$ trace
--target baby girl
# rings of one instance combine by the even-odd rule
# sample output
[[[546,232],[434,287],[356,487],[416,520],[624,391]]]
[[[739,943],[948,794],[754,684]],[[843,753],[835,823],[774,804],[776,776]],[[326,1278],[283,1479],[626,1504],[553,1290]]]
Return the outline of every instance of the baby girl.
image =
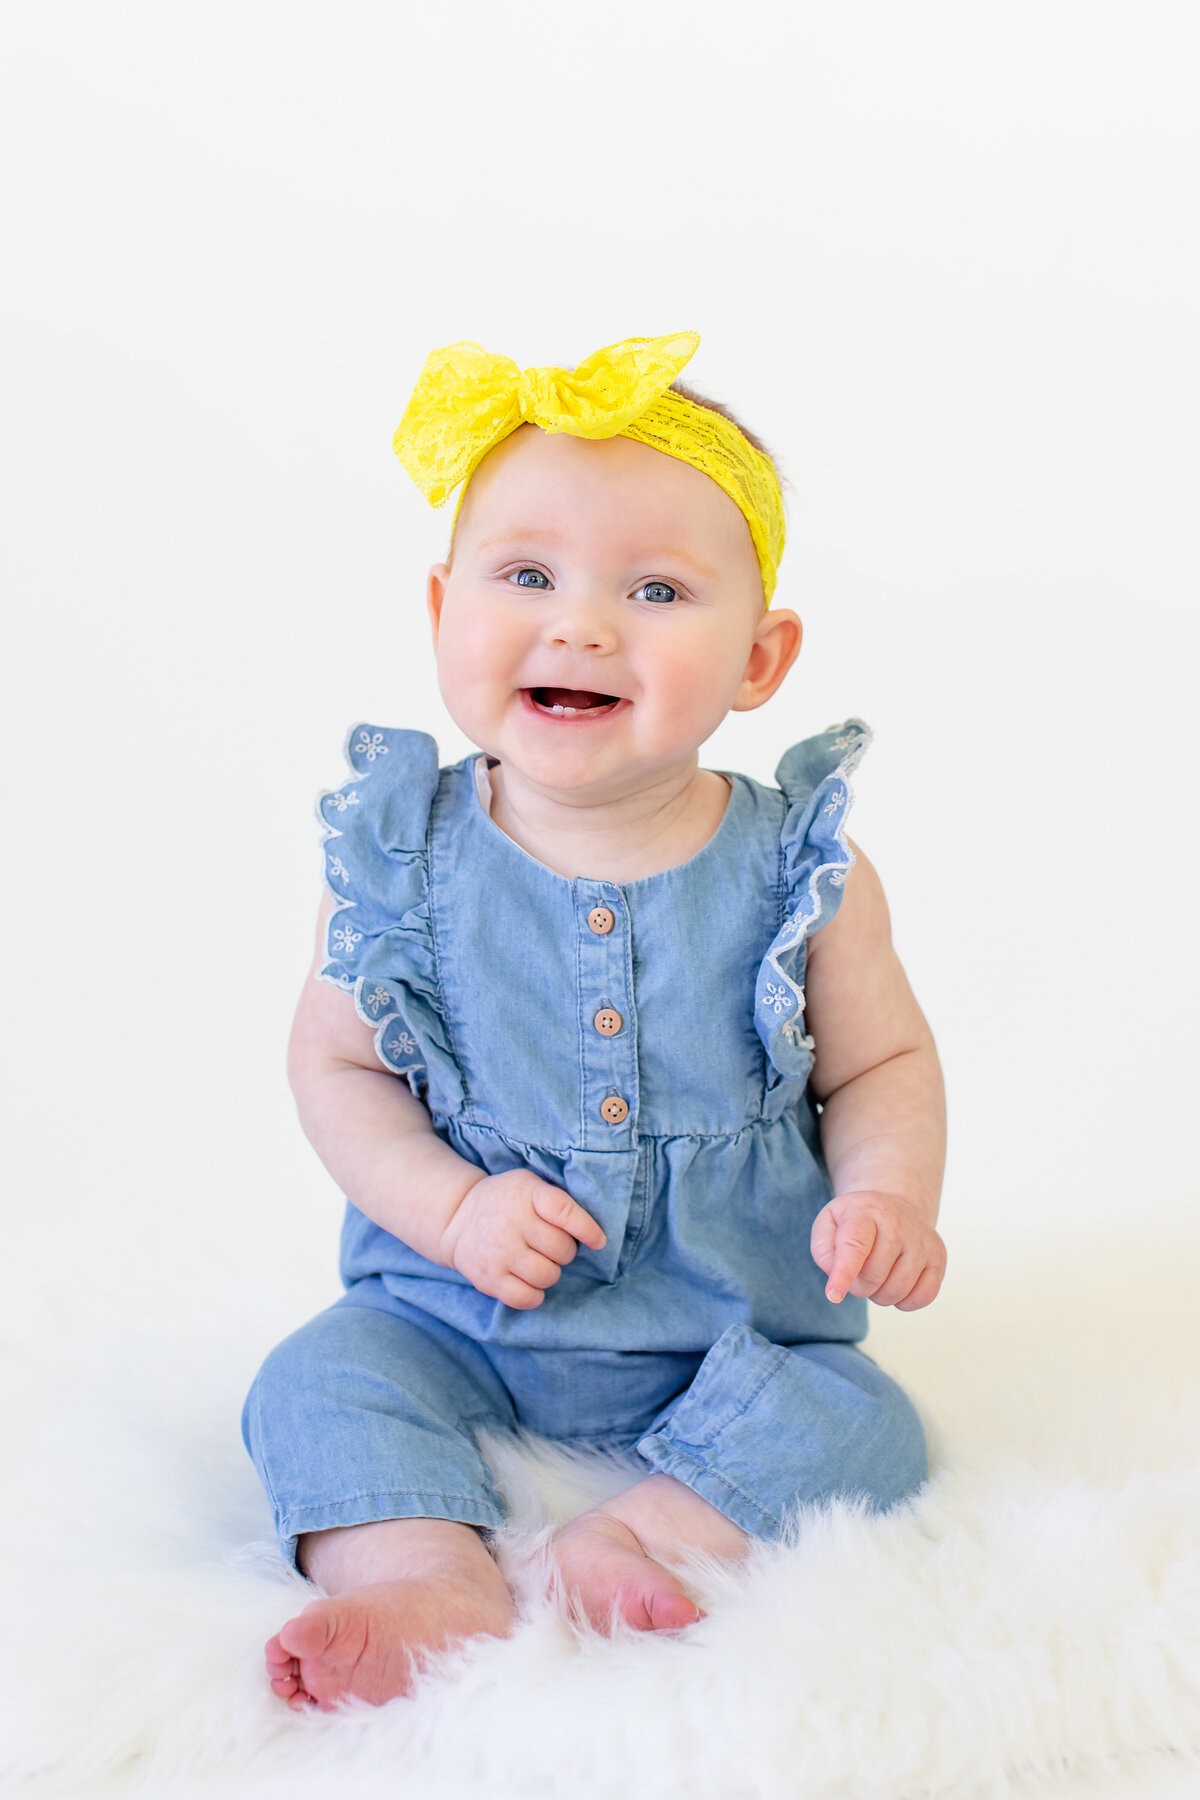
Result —
[[[771,785],[698,765],[698,750],[729,712],[758,708],[774,695],[800,651],[800,619],[770,605],[783,543],[783,504],[773,462],[733,417],[675,381],[699,340],[687,333],[612,345],[575,369],[527,368],[461,343],[431,355],[395,439],[401,462],[435,504],[461,487],[449,559],[429,572],[428,600],[440,687],[450,715],[480,752],[440,769],[434,740],[421,732],[354,726],[347,741],[352,777],[322,799],[327,883],[316,962],[297,1011],[288,1066],[305,1133],[348,1198],[341,1250],[342,1298],[271,1352],[246,1402],[243,1432],[275,1510],[280,1542],[320,1593],[265,1646],[272,1689],[296,1708],[405,1693],[423,1653],[514,1626],[514,1600],[489,1546],[506,1513],[476,1433],[507,1429],[626,1457],[630,1485],[559,1530],[549,1549],[571,1611],[598,1629],[682,1630],[701,1616],[672,1567],[690,1549],[733,1560],[800,1527],[802,1509],[842,1496],[880,1510],[912,1496],[927,1475],[925,1437],[909,1398],[862,1350],[868,1301],[914,1311],[936,1297],[946,1258],[936,1227],[944,1142],[942,1083],[933,1040],[895,954],[879,878],[844,835],[850,775],[870,736],[855,719],[788,748]]]

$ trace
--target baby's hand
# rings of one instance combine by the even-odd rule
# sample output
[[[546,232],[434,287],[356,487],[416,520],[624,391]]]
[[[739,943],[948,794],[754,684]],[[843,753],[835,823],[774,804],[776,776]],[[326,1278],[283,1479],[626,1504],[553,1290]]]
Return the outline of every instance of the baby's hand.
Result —
[[[517,1309],[530,1309],[542,1304],[545,1290],[559,1280],[562,1266],[574,1259],[579,1241],[599,1251],[607,1243],[604,1231],[565,1191],[546,1182],[525,1168],[486,1177],[471,1185],[442,1236],[440,1261],[461,1273],[479,1291]]]
[[[929,1304],[936,1296],[946,1268],[946,1251],[939,1234],[910,1204],[895,1196],[873,1192],[853,1192],[834,1197],[814,1219],[810,1247],[815,1262],[827,1275],[826,1297],[839,1304],[847,1292],[904,1310],[917,1310]]]

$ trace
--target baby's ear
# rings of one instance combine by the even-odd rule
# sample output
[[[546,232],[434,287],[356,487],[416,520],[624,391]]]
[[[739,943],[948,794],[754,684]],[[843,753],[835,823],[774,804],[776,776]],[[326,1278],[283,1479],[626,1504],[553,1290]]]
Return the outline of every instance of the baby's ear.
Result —
[[[427,608],[432,626],[433,645],[436,651],[440,624],[440,617],[450,570],[448,564],[440,563],[431,567],[427,581]]]
[[[733,710],[754,710],[772,697],[798,656],[804,630],[799,616],[790,610],[766,610],[759,623]]]

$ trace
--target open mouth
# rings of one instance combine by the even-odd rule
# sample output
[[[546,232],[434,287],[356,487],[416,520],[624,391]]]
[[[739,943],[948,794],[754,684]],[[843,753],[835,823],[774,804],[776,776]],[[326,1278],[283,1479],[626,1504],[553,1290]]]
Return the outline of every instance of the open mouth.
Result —
[[[544,715],[564,718],[598,718],[611,713],[623,703],[622,697],[589,690],[579,690],[557,687],[539,687],[524,690],[533,709]]]

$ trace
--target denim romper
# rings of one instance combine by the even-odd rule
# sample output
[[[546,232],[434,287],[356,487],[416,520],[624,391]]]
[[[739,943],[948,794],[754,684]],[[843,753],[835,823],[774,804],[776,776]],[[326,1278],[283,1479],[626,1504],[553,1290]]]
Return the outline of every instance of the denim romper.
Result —
[[[868,1303],[853,1296],[831,1305],[809,1247],[813,1219],[832,1195],[807,1078],[814,1054],[803,1002],[807,938],[835,914],[853,856],[845,840],[850,774],[870,740],[854,719],[788,749],[770,787],[733,773],[725,812],[712,838],[686,863],[627,883],[560,876],[517,845],[492,821],[485,755],[441,769],[431,736],[358,724],[346,739],[352,778],[320,797],[326,881],[335,898],[320,978],[341,987],[374,1030],[377,1057],[427,1105],[434,1129],[462,1158],[492,1174],[524,1166],[566,1191],[600,1223],[608,1240],[600,1252],[582,1245],[536,1309],[512,1309],[410,1249],[347,1202],[341,1245],[342,1299],[272,1351],[249,1394],[242,1427],[291,1555],[299,1533],[386,1517],[441,1516],[489,1528],[504,1522],[502,1502],[472,1435],[478,1427],[524,1429],[571,1443],[631,1451],[645,1467],[681,1479],[754,1536],[775,1539],[798,1504],[853,1493],[882,1508],[911,1493],[926,1476],[924,1433],[908,1398],[860,1349]]]

